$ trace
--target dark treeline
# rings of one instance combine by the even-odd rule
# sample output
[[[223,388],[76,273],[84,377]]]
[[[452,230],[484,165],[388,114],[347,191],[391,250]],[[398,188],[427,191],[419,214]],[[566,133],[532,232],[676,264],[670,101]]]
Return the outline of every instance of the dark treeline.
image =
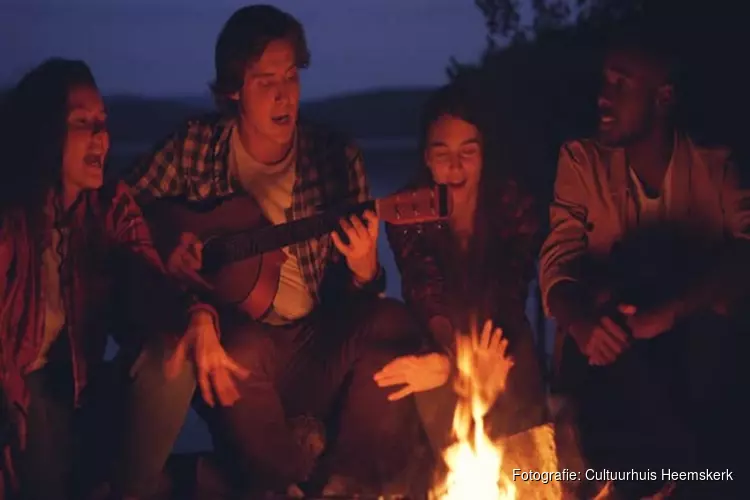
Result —
[[[713,0],[709,2],[690,2],[682,0],[531,0],[534,16],[530,23],[522,26],[519,11],[520,0],[474,0],[487,22],[488,48],[477,66],[453,64],[449,71],[452,76],[473,75],[491,108],[504,126],[501,133],[509,135],[516,149],[516,162],[509,167],[522,177],[542,201],[550,198],[558,148],[565,139],[590,134],[596,121],[596,95],[599,86],[602,49],[608,34],[628,19],[641,18],[659,27],[679,50],[685,71],[681,83],[681,116],[684,127],[701,141],[728,145],[734,149],[742,165],[747,165],[750,154],[750,142],[744,138],[749,107],[750,76],[744,67],[744,48],[750,46],[744,3],[736,0]],[[428,89],[374,92],[303,103],[303,113],[357,137],[404,137],[416,134],[419,111]],[[212,109],[211,98],[163,100],[113,95],[108,101],[113,146],[124,142],[154,143],[183,119]]]
[[[608,34],[625,24],[637,24],[659,32],[676,51],[681,62],[680,95],[680,125],[704,143],[720,143],[734,148],[741,163],[746,165],[749,151],[745,136],[750,80],[744,66],[744,48],[750,46],[750,37],[743,3],[731,0],[714,0],[710,2],[688,2],[676,0],[532,0],[534,19],[530,25],[522,27],[516,0],[475,0],[487,20],[489,46],[478,66],[455,65],[449,70],[454,77],[473,77],[503,125],[502,132],[511,134],[512,143],[518,148],[519,163],[510,167],[523,177],[541,199],[549,199],[554,178],[558,147],[566,139],[589,134],[596,122],[596,95],[599,87],[602,50]],[[512,40],[501,48],[495,41]]]

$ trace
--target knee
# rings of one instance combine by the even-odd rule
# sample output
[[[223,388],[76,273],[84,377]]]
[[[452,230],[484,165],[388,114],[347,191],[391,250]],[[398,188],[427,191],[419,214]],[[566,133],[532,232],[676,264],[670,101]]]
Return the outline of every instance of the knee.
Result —
[[[367,309],[361,320],[369,332],[372,340],[416,342],[422,338],[419,325],[412,313],[403,302],[390,298],[380,298],[368,304]]]
[[[175,357],[177,345],[173,345],[165,340],[159,339],[145,344],[130,367],[130,376],[137,384],[141,383],[160,386],[171,382],[176,383],[192,380],[194,369],[191,357]]]
[[[275,346],[271,337],[264,332],[252,330],[254,331],[247,331],[235,332],[228,336],[222,343],[227,354],[230,358],[250,372],[252,378],[271,376],[273,372],[272,360],[274,359]]]
[[[160,408],[172,408],[176,410],[188,406],[196,385],[194,363],[188,358],[180,359],[173,357],[173,352],[163,346],[153,345],[146,345],[130,369],[130,375],[132,382],[127,392],[128,398],[138,411],[148,407],[153,409]]]

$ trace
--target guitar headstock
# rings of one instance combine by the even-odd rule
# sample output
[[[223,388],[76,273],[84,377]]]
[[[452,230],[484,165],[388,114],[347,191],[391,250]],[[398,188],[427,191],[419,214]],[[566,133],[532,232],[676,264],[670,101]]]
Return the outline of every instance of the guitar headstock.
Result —
[[[447,218],[451,212],[451,204],[446,185],[434,185],[436,186],[403,191],[377,200],[378,217],[382,220],[395,225],[435,221]]]

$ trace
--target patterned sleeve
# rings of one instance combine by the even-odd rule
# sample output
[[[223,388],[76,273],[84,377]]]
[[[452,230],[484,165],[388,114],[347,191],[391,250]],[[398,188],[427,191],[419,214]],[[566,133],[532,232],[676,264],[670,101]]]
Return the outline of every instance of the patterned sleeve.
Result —
[[[348,181],[347,192],[347,203],[361,203],[371,199],[368,181],[364,165],[363,157],[360,149],[352,144],[346,146],[347,172],[347,177]],[[386,280],[385,271],[380,263],[378,272],[374,280],[366,285],[367,290],[377,294],[384,293],[386,286]],[[336,250],[334,259],[339,260],[342,258]],[[353,279],[349,279],[350,282],[355,288],[359,286],[354,284]]]
[[[502,204],[508,214],[505,218],[508,222],[502,230],[501,237],[505,243],[508,253],[508,272],[512,281],[512,295],[521,297],[525,301],[529,285],[535,275],[536,259],[539,244],[540,226],[540,219],[534,198],[522,190],[518,184],[511,182],[502,197]]]
[[[363,157],[360,149],[352,144],[347,147],[348,175],[348,192],[353,202],[358,203],[364,202],[370,199],[370,193],[368,181],[364,165]]]
[[[445,279],[441,271],[435,254],[425,240],[425,233],[419,224],[412,225],[396,226],[386,223],[386,230],[388,241],[392,250],[397,267],[401,276],[402,296],[409,306],[426,325],[434,316],[446,316],[446,310],[444,298]]]
[[[4,230],[2,218],[0,216],[0,298],[4,297],[7,284],[7,275],[10,268],[13,257],[13,248],[5,230]]]
[[[509,182],[500,198],[500,211],[497,215],[497,221],[503,221],[496,230],[499,234],[494,235],[501,240],[502,255],[495,262],[499,267],[496,276],[496,288],[493,298],[498,322],[502,323],[506,328],[517,330],[527,329],[528,323],[525,308],[530,284],[535,275],[536,259],[539,244],[540,220],[536,205],[533,198],[521,189],[517,183]]]
[[[732,156],[728,154],[723,167],[724,179],[721,191],[722,207],[725,218],[725,225],[729,233],[734,238],[746,240],[750,238],[750,184],[747,173],[740,170]]]
[[[540,263],[539,278],[542,301],[545,313],[549,316],[553,313],[549,310],[548,298],[550,290],[559,283],[565,281],[579,281],[579,264],[587,250],[588,242],[586,231],[586,224],[588,216],[588,197],[592,190],[592,170],[588,156],[579,141],[572,141],[561,146],[558,162],[553,199],[549,206],[549,216],[550,230],[542,243],[539,258]]]
[[[125,182],[130,186],[131,192],[139,204],[143,206],[154,199],[182,195],[186,190],[186,184],[185,167],[182,163],[186,140],[185,134],[180,131],[172,135],[158,145],[155,150],[141,158],[136,164],[133,170],[125,178]]]
[[[138,301],[143,313],[148,314],[152,320],[163,319],[170,327],[171,333],[180,334],[184,331],[188,314],[195,310],[204,310],[217,317],[217,313],[210,305],[202,303],[194,296],[185,292],[178,283],[168,277],[164,264],[153,242],[151,234],[140,209],[126,184],[122,182],[118,185],[107,216],[107,227],[119,255],[126,261],[131,283],[135,283]],[[158,307],[159,311],[153,311],[153,307]]]

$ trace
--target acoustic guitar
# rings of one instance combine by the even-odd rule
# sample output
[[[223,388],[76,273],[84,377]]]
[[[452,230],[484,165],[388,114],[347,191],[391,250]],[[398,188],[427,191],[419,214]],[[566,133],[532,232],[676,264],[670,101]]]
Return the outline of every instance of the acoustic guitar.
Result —
[[[449,215],[451,208],[446,186],[438,185],[431,188],[402,191],[386,197],[350,206],[342,206],[307,217],[276,225],[270,223],[253,197],[243,193],[218,200],[212,200],[210,204],[189,202],[181,198],[167,198],[154,201],[144,207],[144,215],[153,235],[155,245],[165,260],[176,246],[182,233],[188,232],[196,235],[203,243],[203,260],[200,275],[211,287],[210,293],[222,304],[235,306],[255,319],[261,319],[270,309],[277,292],[282,264],[287,258],[282,249],[287,246],[321,236],[340,229],[340,219],[346,216],[361,215],[368,210],[374,211],[381,220],[397,225],[441,220]]]

